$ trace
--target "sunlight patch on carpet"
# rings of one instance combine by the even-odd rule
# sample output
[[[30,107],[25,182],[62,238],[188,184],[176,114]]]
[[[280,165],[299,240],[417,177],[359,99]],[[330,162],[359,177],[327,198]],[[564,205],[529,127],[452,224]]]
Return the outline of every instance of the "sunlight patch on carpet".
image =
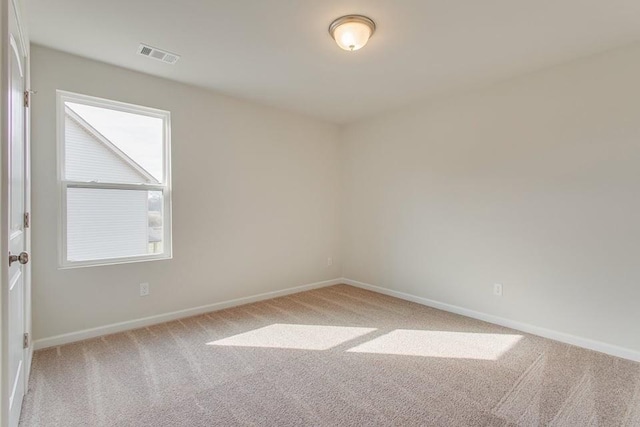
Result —
[[[398,329],[348,350],[348,352],[414,356],[442,358],[452,358],[490,360],[496,360],[515,345],[522,337],[521,335],[474,333],[443,331],[434,331]]]
[[[274,324],[233,336],[207,343],[207,345],[216,346],[265,347],[270,348],[313,350],[327,350],[353,339],[375,331],[375,328],[315,325],[285,324]]]

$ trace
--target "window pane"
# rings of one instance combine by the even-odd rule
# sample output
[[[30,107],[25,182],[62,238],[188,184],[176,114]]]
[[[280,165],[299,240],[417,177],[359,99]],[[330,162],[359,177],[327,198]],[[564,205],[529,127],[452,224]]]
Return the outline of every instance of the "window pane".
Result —
[[[67,260],[72,261],[83,261],[146,255],[163,253],[163,196],[161,191],[67,188]]]
[[[164,126],[163,119],[159,118],[70,102],[65,102],[64,114],[65,124],[65,179],[69,180],[91,182],[89,181],[120,183],[160,183],[164,182],[163,171],[163,144]]]

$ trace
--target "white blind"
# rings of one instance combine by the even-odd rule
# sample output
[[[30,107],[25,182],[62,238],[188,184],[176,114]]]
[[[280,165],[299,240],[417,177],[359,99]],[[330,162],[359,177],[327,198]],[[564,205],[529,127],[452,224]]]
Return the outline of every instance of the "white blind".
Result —
[[[61,176],[64,199],[63,222],[64,223],[62,265],[90,265],[94,262],[120,262],[132,258],[155,259],[170,256],[170,226],[165,226],[165,221],[170,224],[169,186],[169,163],[165,157],[169,153],[168,126],[169,113],[85,96],[66,93],[59,98],[60,123],[63,129]]]
[[[149,253],[149,236],[148,191],[102,189],[86,188],[69,188],[67,192],[67,257],[69,261],[78,261],[125,257],[143,255]]]
[[[65,176],[66,180],[83,181],[91,181],[125,183],[143,183],[148,181],[120,157],[109,149],[75,121],[67,115],[65,121]]]

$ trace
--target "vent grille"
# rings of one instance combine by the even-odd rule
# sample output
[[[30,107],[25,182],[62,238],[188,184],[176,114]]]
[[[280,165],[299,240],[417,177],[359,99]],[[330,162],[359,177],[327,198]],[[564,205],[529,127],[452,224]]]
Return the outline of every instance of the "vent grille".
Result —
[[[177,61],[179,57],[176,55],[172,54],[168,54],[164,57],[163,61],[169,63],[169,64],[173,64]]]
[[[143,44],[140,45],[138,49],[138,54],[170,64],[175,64],[180,57],[179,55]]]

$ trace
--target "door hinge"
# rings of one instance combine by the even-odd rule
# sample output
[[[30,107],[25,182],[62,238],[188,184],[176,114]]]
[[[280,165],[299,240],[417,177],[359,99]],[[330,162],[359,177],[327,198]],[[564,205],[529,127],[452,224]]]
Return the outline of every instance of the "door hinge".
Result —
[[[30,338],[29,333],[24,333],[23,338],[23,347],[24,349],[29,348],[30,344]]]
[[[30,226],[30,213],[26,212],[24,215],[24,228],[29,228]]]
[[[31,95],[37,93],[37,91],[31,90],[30,91],[29,89],[24,91],[24,106],[28,108],[29,106],[30,108],[30,103]]]

